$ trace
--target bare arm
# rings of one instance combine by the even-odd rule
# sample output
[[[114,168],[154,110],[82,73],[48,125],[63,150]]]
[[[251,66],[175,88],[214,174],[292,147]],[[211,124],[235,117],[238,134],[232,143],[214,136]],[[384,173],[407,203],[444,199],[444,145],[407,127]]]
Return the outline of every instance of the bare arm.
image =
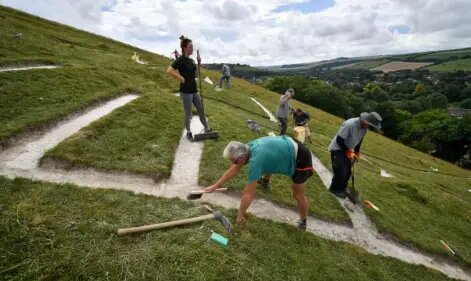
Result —
[[[289,99],[290,98],[286,95],[283,95],[280,100],[279,102],[280,106],[281,104],[285,104]]]
[[[253,200],[254,197],[257,184],[257,181],[253,181],[245,186],[245,187],[242,194],[240,205],[237,217],[237,223],[242,224],[245,220],[245,215],[246,211],[250,205]]]
[[[234,177],[237,176],[241,169],[242,165],[234,164],[232,164],[229,168],[221,177],[217,182],[210,186],[205,188],[205,190],[210,192],[214,191],[214,189],[222,187],[224,184]]]
[[[185,81],[184,77],[180,75],[180,73],[175,69],[171,66],[169,66],[167,70],[167,73],[176,80],[182,83],[186,82]]]

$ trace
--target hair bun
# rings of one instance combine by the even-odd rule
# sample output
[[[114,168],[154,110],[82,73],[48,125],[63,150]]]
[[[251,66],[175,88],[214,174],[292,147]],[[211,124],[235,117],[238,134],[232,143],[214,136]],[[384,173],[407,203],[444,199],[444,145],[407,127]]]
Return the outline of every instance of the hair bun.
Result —
[[[184,40],[185,38],[184,34],[183,36],[182,34],[179,38],[180,40]]]

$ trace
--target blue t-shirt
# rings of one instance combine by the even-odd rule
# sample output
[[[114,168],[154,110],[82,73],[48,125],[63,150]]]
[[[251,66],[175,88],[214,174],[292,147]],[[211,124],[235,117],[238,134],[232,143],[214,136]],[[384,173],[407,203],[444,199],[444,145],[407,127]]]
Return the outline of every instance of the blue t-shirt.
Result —
[[[268,136],[260,138],[248,143],[250,150],[250,155],[248,163],[249,164],[248,173],[248,181],[249,183],[257,180],[265,174],[282,174],[292,176],[295,172],[295,152],[293,143],[287,136]]]

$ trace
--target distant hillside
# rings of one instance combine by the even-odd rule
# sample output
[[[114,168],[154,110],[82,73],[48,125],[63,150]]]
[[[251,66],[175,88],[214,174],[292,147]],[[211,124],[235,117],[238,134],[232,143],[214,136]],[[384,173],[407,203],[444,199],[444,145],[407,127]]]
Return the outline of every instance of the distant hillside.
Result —
[[[471,48],[464,48],[458,49],[435,51],[396,55],[373,56],[365,57],[354,57],[350,58],[344,57],[316,62],[258,67],[263,70],[279,72],[302,74],[311,73],[316,70],[325,70],[346,68],[351,69],[359,69],[382,70],[381,65],[393,62],[395,67],[392,71],[410,69],[416,69],[418,65],[403,63],[408,62],[427,63],[422,66],[432,71],[436,71],[447,72],[460,70],[471,71],[471,64],[469,60],[471,57]],[[391,71],[389,66],[385,66],[386,72]],[[398,64],[402,67],[397,68]],[[442,63],[445,66],[441,67]]]

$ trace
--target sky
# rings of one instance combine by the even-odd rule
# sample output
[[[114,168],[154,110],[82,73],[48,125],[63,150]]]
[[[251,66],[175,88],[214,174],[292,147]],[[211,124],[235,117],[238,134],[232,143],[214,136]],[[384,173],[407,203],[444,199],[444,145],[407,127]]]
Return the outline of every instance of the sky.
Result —
[[[147,50],[171,57],[172,50],[179,49],[179,36],[184,35],[192,39],[195,47],[200,50],[203,63],[220,62],[248,64],[258,66],[311,62],[334,58],[392,54],[458,48],[471,46],[471,0],[294,0],[72,0],[0,0],[0,4],[131,44]]]

